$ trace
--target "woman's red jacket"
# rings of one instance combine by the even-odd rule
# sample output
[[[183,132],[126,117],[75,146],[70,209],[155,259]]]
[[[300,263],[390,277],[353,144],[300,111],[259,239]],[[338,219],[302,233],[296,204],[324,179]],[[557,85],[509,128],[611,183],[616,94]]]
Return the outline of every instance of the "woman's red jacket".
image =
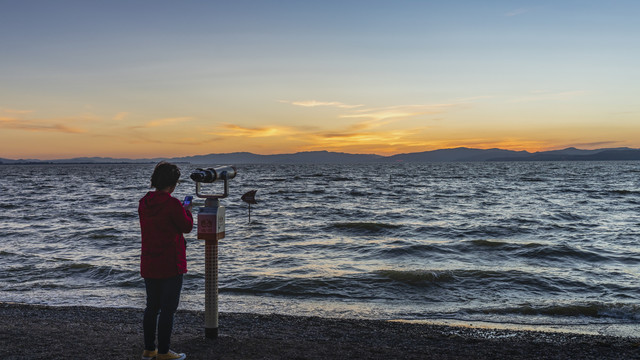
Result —
[[[186,244],[183,233],[189,233],[193,226],[193,218],[191,213],[183,207],[181,202],[166,192],[154,191],[147,193],[139,202],[138,212],[140,221],[142,242],[141,249],[141,276],[145,278],[153,278],[157,279],[174,277],[187,272],[186,255]]]

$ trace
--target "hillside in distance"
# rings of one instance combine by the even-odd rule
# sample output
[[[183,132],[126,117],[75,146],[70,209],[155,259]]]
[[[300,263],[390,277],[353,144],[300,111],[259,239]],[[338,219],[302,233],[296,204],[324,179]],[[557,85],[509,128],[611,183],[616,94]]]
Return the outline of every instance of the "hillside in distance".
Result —
[[[458,162],[505,161],[623,161],[640,161],[640,149],[624,148],[612,148],[589,150],[582,150],[571,147],[566,149],[531,153],[526,151],[518,151],[499,149],[478,149],[461,147],[457,148],[384,156],[372,154],[354,154],[338,152],[321,151],[301,152],[289,154],[262,155],[246,152],[199,155],[164,159],[160,158],[134,159],[99,157],[84,157],[54,160],[21,159],[17,160],[0,158],[0,164],[42,163],[47,164],[65,163],[70,164],[103,163],[156,163],[161,160],[166,160],[179,163],[186,163],[207,165],[222,164],[305,164],[318,163],[341,164],[372,163]]]
[[[498,149],[453,148],[436,150],[431,151],[383,156],[371,154],[352,154],[322,151],[310,152],[301,152],[292,154],[260,155],[249,153],[212,154],[171,159],[175,161],[186,162],[194,164],[217,164],[286,163],[292,164],[301,163],[329,163],[342,164],[367,163],[458,162],[505,161],[596,161],[619,160],[640,160],[640,149],[621,148],[611,149],[583,150],[572,148],[567,149],[532,153],[525,151],[517,151]]]

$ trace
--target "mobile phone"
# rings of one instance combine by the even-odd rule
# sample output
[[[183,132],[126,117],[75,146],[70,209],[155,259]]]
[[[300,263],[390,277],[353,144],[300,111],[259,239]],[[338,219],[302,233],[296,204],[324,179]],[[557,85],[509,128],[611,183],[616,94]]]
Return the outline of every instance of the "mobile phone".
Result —
[[[191,205],[193,197],[194,196],[185,196],[183,203],[183,205]]]

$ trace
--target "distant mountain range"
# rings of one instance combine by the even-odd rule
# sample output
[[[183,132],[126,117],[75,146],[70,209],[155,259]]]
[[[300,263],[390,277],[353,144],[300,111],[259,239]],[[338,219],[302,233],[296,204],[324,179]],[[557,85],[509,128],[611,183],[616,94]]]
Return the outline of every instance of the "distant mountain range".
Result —
[[[640,160],[640,149],[624,148],[611,148],[592,150],[582,150],[571,147],[566,149],[531,153],[526,151],[517,151],[498,149],[478,149],[459,147],[461,148],[444,149],[431,151],[383,156],[372,154],[354,154],[324,151],[302,152],[291,154],[261,155],[246,152],[200,155],[166,159],[162,158],[135,159],[100,157],[84,157],[54,160],[21,159],[17,160],[0,158],[0,164],[49,163],[155,163],[161,160],[166,160],[174,162],[211,165],[218,164],[291,164],[314,163],[331,163],[340,164],[389,162],[393,163],[410,162],[468,162],[491,161],[583,161]]]

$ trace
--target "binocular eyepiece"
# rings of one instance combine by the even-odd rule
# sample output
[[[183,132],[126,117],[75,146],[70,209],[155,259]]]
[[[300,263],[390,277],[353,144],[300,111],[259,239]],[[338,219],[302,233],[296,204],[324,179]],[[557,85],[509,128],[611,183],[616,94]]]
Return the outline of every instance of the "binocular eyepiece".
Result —
[[[204,169],[198,168],[193,172],[191,173],[190,177],[193,181],[197,182],[206,183],[212,183],[219,180],[229,180],[234,178],[237,173],[237,169],[233,166],[220,166],[222,167],[210,168]]]

